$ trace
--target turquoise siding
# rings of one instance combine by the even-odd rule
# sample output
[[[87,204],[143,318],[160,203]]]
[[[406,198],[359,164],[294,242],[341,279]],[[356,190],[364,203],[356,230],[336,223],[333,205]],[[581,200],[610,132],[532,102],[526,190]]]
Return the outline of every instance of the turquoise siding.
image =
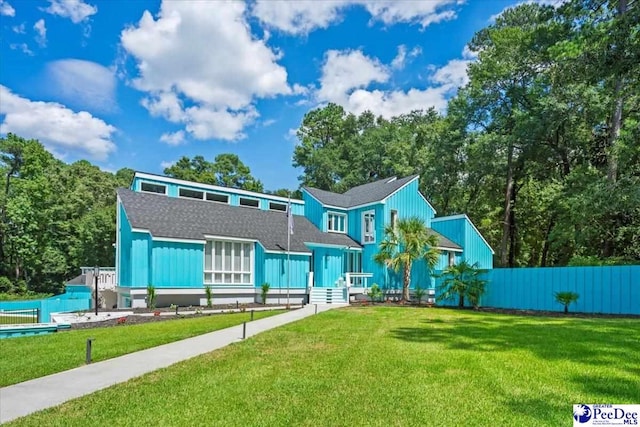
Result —
[[[310,195],[309,195],[307,191],[303,190],[304,210],[304,214],[310,222],[312,222],[315,226],[321,230],[325,231],[326,229],[324,214],[325,210],[320,202],[319,202],[314,198]]]
[[[384,221],[385,225],[390,224],[391,216],[391,210],[397,210],[399,219],[406,219],[414,216],[423,219],[428,226],[430,226],[431,220],[434,216],[435,212],[431,206],[419,195],[418,180],[416,179],[388,198],[384,206]]]
[[[287,201],[270,197],[269,195],[257,193],[253,194],[236,194],[233,189],[227,189],[221,188],[215,190],[197,185],[197,183],[187,184],[182,184],[168,183],[160,179],[156,179],[135,177],[130,188],[134,191],[141,191],[141,183],[144,182],[167,186],[167,195],[171,197],[178,197],[180,188],[221,194],[225,194],[229,196],[229,203],[234,206],[239,206],[239,201],[240,197],[259,200],[260,209],[265,210],[269,210],[269,201],[287,205]],[[292,198],[291,202],[293,214],[298,215],[304,215],[305,209],[304,203],[300,200]]]
[[[149,233],[141,232],[133,232],[125,213],[124,208],[120,205],[118,209],[120,217],[119,219],[120,229],[118,240],[119,249],[118,260],[119,264],[117,269],[118,273],[118,285],[124,287],[146,287],[150,282],[151,248],[152,241]]]
[[[306,289],[307,285],[307,281],[310,265],[310,256],[291,254],[288,262],[287,255],[283,253],[264,253],[263,282],[257,282],[255,287],[259,287],[265,282],[270,284],[271,289],[286,289],[288,284],[290,289]],[[290,265],[289,277],[287,277],[287,265]]]
[[[118,273],[117,282],[118,286],[131,286],[131,275],[132,271],[131,266],[131,254],[132,232],[130,224],[126,216],[123,206],[118,202],[118,220],[120,229],[117,237],[118,257],[116,261],[118,264],[116,269]]]
[[[157,288],[199,288],[203,287],[204,255],[204,245],[196,243],[189,243],[158,241],[153,241],[152,270],[151,283]]]
[[[472,264],[478,263],[479,268],[486,269],[493,269],[493,254],[491,250],[471,223],[467,217],[456,217],[449,220],[445,220],[432,222],[431,227],[462,247],[463,247],[463,254],[461,258]]]
[[[340,277],[344,278],[344,250],[337,248],[313,247],[314,269],[314,286],[321,287],[333,287]]]
[[[640,315],[640,266],[613,266],[611,267],[558,267],[536,268],[496,269],[490,271],[487,291],[481,302],[483,306],[510,309],[522,309],[562,311],[564,307],[555,301],[554,292],[570,291],[578,293],[580,297],[577,302],[570,305],[569,310],[575,312]]]
[[[127,286],[136,287],[145,287],[151,284],[150,270],[152,253],[151,249],[152,245],[151,235],[149,233],[137,232],[132,232],[131,257],[131,283]]]

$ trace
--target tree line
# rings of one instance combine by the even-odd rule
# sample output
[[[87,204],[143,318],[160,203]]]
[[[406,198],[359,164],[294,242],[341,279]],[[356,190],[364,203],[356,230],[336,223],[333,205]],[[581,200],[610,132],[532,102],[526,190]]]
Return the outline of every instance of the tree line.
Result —
[[[430,109],[386,119],[367,112],[357,115],[347,113],[341,106],[330,104],[306,114],[297,134],[300,141],[294,152],[294,165],[303,168],[301,184],[339,192],[353,186],[393,175],[421,174],[420,189],[441,215],[468,213],[496,251],[495,266],[544,266],[627,263],[640,261],[640,20],[637,1],[574,0],[558,8],[530,3],[507,10],[491,25],[475,34],[468,47],[478,56],[468,67],[469,82],[448,103],[446,114]]]
[[[420,189],[441,215],[467,213],[496,251],[495,266],[542,266],[631,263],[640,261],[640,18],[636,0],[573,0],[557,8],[528,3],[506,11],[492,24],[475,34],[468,46],[478,57],[468,68],[469,82],[449,101],[445,114],[429,108],[388,119],[366,112],[355,116],[334,103],[307,112],[298,130],[292,165],[303,169],[299,184],[340,192],[354,186],[387,177],[420,174]],[[65,280],[77,274],[80,266],[115,265],[115,188],[129,186],[134,172],[127,167],[111,174],[84,160],[68,164],[57,159],[38,142],[10,134],[0,140],[0,172],[4,182],[0,192],[0,292],[59,292]],[[223,154],[208,162],[203,156],[185,157],[164,171],[166,175],[181,179],[264,192],[263,186],[235,154]],[[299,190],[278,189],[273,194],[300,197]]]

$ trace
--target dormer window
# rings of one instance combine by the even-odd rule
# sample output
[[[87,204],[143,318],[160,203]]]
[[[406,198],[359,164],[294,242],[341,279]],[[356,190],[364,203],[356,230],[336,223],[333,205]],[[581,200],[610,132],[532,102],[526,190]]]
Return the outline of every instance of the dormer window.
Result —
[[[334,212],[328,212],[327,216],[328,220],[327,225],[327,232],[333,232],[346,233],[346,222],[347,218],[346,214]]]
[[[196,199],[203,200],[204,198],[204,194],[202,191],[198,191],[184,188],[180,188],[179,191],[179,195],[180,197]]]

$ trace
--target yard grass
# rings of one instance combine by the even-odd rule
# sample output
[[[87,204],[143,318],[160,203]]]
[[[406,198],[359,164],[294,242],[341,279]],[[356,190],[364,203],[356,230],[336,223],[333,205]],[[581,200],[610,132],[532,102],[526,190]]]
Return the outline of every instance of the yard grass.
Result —
[[[555,426],[572,424],[572,403],[640,403],[640,321],[633,319],[594,319],[527,317],[444,309],[376,307],[353,307],[328,312],[264,333],[250,339],[16,421],[9,425],[28,426],[114,426],[137,425],[186,426],[197,424],[233,426],[389,426],[436,426],[459,425],[488,426]]]
[[[37,323],[37,317],[33,315],[10,314],[0,315],[0,325],[24,324]]]
[[[46,335],[4,339],[0,340],[0,387],[82,366],[85,362],[86,339],[93,338],[92,359],[97,362],[137,351],[240,324],[250,319],[250,312],[243,313],[230,313],[179,319],[133,325],[122,325],[100,328],[71,330]],[[282,309],[274,311],[255,311],[254,320],[282,313]]]

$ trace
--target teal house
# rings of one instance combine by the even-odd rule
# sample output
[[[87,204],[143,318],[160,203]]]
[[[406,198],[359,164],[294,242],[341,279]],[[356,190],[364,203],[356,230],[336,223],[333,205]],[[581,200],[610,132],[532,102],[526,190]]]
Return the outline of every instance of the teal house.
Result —
[[[342,194],[304,187],[302,200],[185,181],[163,176],[137,172],[129,189],[119,189],[117,195],[116,290],[118,307],[146,307],[147,286],[155,287],[157,305],[202,305],[206,303],[205,288],[211,287],[214,303],[246,303],[260,301],[261,284],[269,283],[268,302],[293,303],[347,302],[364,294],[374,282],[389,293],[400,292],[402,287],[400,275],[372,261],[386,226],[402,218],[421,217],[439,238],[440,259],[437,270],[464,259],[488,269],[492,268],[493,251],[466,215],[436,217],[436,211],[418,190],[418,176],[385,179],[355,187]],[[434,282],[424,267],[417,262],[412,273],[412,287],[434,288]]]

